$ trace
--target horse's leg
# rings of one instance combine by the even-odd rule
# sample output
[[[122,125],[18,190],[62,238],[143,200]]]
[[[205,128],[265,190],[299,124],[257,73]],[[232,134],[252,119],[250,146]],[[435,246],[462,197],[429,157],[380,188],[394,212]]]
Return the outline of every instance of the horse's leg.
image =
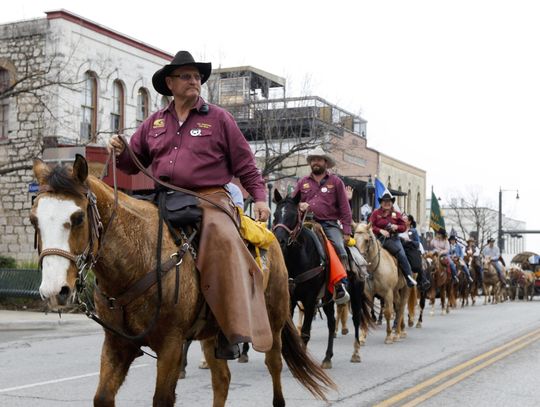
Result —
[[[337,317],[336,329],[335,333],[337,334],[338,329],[340,324],[341,324],[342,329],[341,333],[343,334],[341,335],[347,335],[349,331],[347,327],[348,309],[348,303],[343,304],[337,305],[337,313],[336,311]]]
[[[377,325],[382,325],[383,315],[383,313],[385,302],[384,298],[380,297],[382,298],[379,299],[380,305],[379,315],[377,321]]]
[[[451,306],[455,308],[456,303],[455,302],[455,293],[454,284],[451,283],[450,285],[447,285],[446,292],[446,307],[445,311],[447,315],[450,311]]]
[[[140,353],[140,349],[135,346],[131,343],[114,336],[110,333],[106,332],[104,342],[102,347],[100,373],[98,386],[94,398],[94,406],[107,407],[115,405],[115,397],[126,376],[130,366],[133,361]]]
[[[153,407],[159,407],[174,406],[175,402],[175,391],[180,372],[180,366],[182,361],[183,349],[183,341],[173,334],[168,336],[164,339],[162,344],[157,352],[158,357],[157,362],[157,371],[156,386],[153,401]]]
[[[441,314],[444,315],[445,315],[445,311],[446,295],[446,288],[444,284],[440,289],[440,294],[441,310]]]
[[[186,377],[187,357],[188,351],[190,346],[193,340],[189,340],[184,342],[183,347],[182,358],[181,362],[180,369],[179,379],[183,379]]]
[[[228,394],[231,376],[226,360],[216,359],[214,354],[215,344],[215,337],[213,337],[202,341],[202,345],[205,357],[211,371],[211,377],[213,393],[213,407],[224,407]]]
[[[305,345],[309,342],[310,338],[312,324],[316,311],[316,300],[315,296],[312,300],[304,302],[304,308],[303,315],[304,313],[303,323],[301,329],[301,333],[300,335]]]
[[[416,288],[412,288],[409,294],[408,303],[408,326],[411,327],[414,325],[415,313],[416,304],[417,298],[417,292],[418,292]]]
[[[326,353],[321,366],[325,369],[332,369],[332,364],[331,360],[333,356],[333,347],[335,327],[336,323],[334,311],[334,303],[330,302],[323,306],[323,310],[327,318],[328,336],[328,341],[327,346]]]
[[[265,364],[272,378],[273,390],[273,407],[281,407],[285,406],[285,402],[282,389],[281,374],[283,365],[281,353],[282,344],[281,337],[281,330],[277,331],[273,330],[273,344],[271,350],[265,353]]]
[[[487,287],[485,281],[483,284],[483,291],[484,301],[483,305],[487,305]]]
[[[354,332],[353,353],[350,360],[351,363],[357,363],[361,362],[360,349],[360,340],[359,336],[361,321],[362,318],[369,318],[365,301],[365,296],[363,288],[363,283],[359,282],[354,276],[350,280],[350,292],[351,296],[350,303],[352,315],[352,320],[354,328]],[[366,325],[364,319],[364,326]]]
[[[416,328],[422,328],[423,318],[423,312],[425,307],[426,299],[426,292],[424,291],[420,293],[419,309],[420,307],[418,322],[417,320]]]
[[[391,319],[393,315],[393,303],[394,299],[392,290],[388,290],[384,299],[384,315],[386,320],[387,328],[386,330],[387,334],[385,340],[385,344],[393,344],[392,335],[392,330]]]
[[[409,296],[410,296],[411,289],[405,286],[400,291],[400,309],[398,337],[402,339],[407,337],[405,322],[405,310],[407,306]]]
[[[248,352],[250,347],[248,342],[244,342],[242,348],[241,356],[239,357],[238,362],[239,363],[246,363],[249,361]]]

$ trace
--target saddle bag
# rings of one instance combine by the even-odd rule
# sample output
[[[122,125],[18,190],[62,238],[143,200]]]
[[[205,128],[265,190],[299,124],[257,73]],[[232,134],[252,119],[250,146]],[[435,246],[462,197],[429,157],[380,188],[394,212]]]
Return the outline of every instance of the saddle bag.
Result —
[[[165,191],[158,195],[164,195],[164,204],[161,208],[163,217],[175,228],[183,227],[196,224],[200,222],[202,218],[202,210],[199,206],[199,201],[197,197],[177,191]]]

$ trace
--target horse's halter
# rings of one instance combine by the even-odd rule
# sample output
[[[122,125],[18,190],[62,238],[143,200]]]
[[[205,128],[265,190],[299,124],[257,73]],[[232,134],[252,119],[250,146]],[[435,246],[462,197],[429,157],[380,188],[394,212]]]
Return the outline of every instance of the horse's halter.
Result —
[[[115,201],[107,227],[104,229],[101,221],[101,217],[97,208],[97,198],[87,185],[85,193],[88,201],[87,211],[89,230],[88,242],[85,249],[80,254],[76,255],[62,249],[54,248],[41,249],[38,244],[39,238],[39,230],[36,226],[34,241],[34,248],[38,250],[39,258],[38,264],[41,270],[43,258],[49,255],[55,255],[63,257],[74,263],[78,271],[79,284],[84,282],[86,278],[84,271],[92,269],[97,262],[102,248],[105,235],[115,216],[118,203],[118,199],[116,173],[116,161],[112,159],[114,191]],[[42,185],[39,190],[38,195],[48,192],[56,192],[48,185]],[[105,164],[101,179],[105,177],[107,168],[112,155],[110,154]]]
[[[366,252],[364,253],[359,253],[367,260],[369,257],[369,253],[371,249],[371,245],[373,244],[373,245],[377,246],[378,250],[377,257],[377,262],[375,266],[373,267],[373,271],[377,269],[380,263],[381,253],[381,247],[377,245],[377,241],[375,240],[376,238],[373,233],[368,232],[367,233],[369,237],[367,240],[367,245]],[[373,265],[374,264],[368,262],[369,267]]]
[[[272,229],[274,231],[279,228],[283,228],[289,235],[287,243],[287,247],[297,242],[297,238],[303,226],[307,213],[308,212],[301,212],[298,208],[297,213],[297,222],[294,228],[290,229],[288,226],[283,223],[279,223],[274,225]]]
[[[39,256],[39,267],[41,268],[44,257],[51,255],[55,255],[63,257],[74,263],[79,271],[92,268],[97,260],[97,254],[102,235],[103,227],[99,213],[96,204],[97,200],[95,194],[87,188],[86,195],[88,202],[87,212],[89,228],[89,235],[88,242],[85,248],[80,254],[76,255],[62,249],[54,248],[48,248],[41,250],[38,246],[38,240],[39,230],[36,226],[35,235],[35,248],[37,248]],[[47,185],[42,185],[37,195],[47,192],[54,192],[54,190]]]

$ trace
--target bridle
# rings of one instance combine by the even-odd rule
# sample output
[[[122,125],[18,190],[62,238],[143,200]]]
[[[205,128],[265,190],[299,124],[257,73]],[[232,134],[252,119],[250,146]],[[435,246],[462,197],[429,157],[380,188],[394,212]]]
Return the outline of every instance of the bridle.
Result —
[[[378,249],[377,254],[377,262],[375,266],[371,269],[374,271],[377,269],[380,263],[381,255],[381,249],[380,245],[377,245],[377,243],[376,239],[374,235],[368,231],[367,232],[366,232],[368,236],[367,243],[367,247],[365,253],[361,253],[362,256],[367,260],[369,257],[369,253],[371,249],[371,245],[374,244],[377,248]],[[368,266],[373,266],[373,263],[368,262]]]
[[[307,211],[303,212],[298,209],[297,212],[297,220],[295,225],[293,229],[289,228],[288,226],[283,223],[279,223],[274,225],[272,229],[273,232],[280,228],[284,229],[289,235],[287,242],[287,247],[297,242],[298,236],[304,224],[307,215]]]

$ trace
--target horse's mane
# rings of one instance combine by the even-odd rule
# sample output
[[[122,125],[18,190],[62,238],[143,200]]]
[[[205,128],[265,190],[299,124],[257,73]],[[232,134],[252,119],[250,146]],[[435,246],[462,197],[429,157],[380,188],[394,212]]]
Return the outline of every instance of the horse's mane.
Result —
[[[84,198],[85,194],[84,187],[79,183],[74,180],[72,176],[72,170],[71,166],[67,166],[57,166],[52,168],[51,172],[47,175],[46,180],[51,189],[57,193],[61,193],[77,198]]]

